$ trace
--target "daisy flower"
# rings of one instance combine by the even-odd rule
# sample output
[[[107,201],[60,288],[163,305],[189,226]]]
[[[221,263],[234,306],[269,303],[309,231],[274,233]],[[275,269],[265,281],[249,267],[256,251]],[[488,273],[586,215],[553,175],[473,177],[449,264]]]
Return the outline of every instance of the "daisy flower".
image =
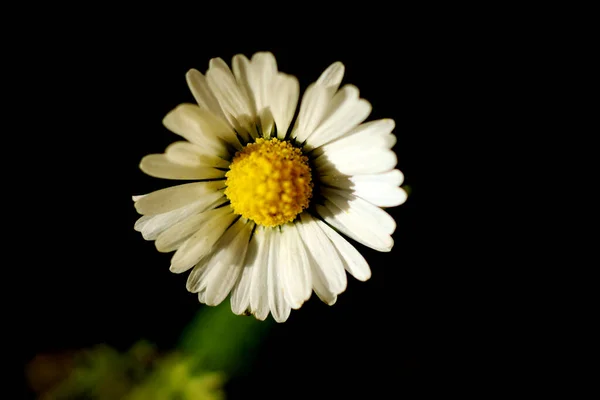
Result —
[[[396,142],[393,119],[383,119],[364,123],[371,111],[371,104],[359,97],[359,90],[353,85],[340,86],[346,68],[341,62],[332,63],[305,92],[295,119],[299,96],[299,83],[295,77],[279,71],[272,53],[258,52],[249,59],[243,55],[234,55],[231,68],[220,58],[211,59],[205,75],[192,68],[185,77],[197,104],[180,104],[162,120],[166,128],[185,139],[169,145],[163,154],[152,154],[143,158],[140,165],[142,171],[153,177],[193,182],[167,188],[134,198],[136,210],[142,215],[134,227],[161,252],[174,252],[169,269],[176,274],[192,269],[187,280],[187,290],[198,294],[199,301],[208,305],[218,305],[230,295],[231,309],[236,314],[252,314],[261,321],[270,313],[277,322],[286,321],[292,309],[298,309],[314,292],[326,304],[333,305],[347,286],[346,271],[362,282],[369,279],[372,273],[365,259],[341,234],[375,250],[389,252],[393,245],[394,219],[381,208],[401,205],[406,199],[406,193],[401,187],[404,175],[396,169],[397,157],[391,149]]]

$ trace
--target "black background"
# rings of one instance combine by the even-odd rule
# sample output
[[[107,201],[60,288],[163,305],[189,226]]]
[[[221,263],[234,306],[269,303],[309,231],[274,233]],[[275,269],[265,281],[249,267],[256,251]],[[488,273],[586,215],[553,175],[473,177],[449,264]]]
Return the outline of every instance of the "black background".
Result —
[[[39,244],[21,255],[26,258],[27,305],[21,316],[24,363],[38,353],[75,349],[103,342],[123,350],[142,337],[167,349],[175,344],[182,330],[201,306],[196,297],[185,290],[186,276],[168,272],[170,255],[161,254],[132,229],[137,216],[130,197],[177,183],[145,176],[137,166],[145,154],[160,152],[178,138],[160,124],[164,115],[181,102],[194,102],[184,80],[187,69],[205,70],[211,57],[221,57],[229,63],[233,54],[272,51],[281,71],[297,76],[303,91],[330,63],[340,60],[347,66],[343,83],[354,83],[374,108],[369,119],[393,118],[396,122],[398,166],[411,190],[407,203],[388,212],[396,219],[395,245],[391,253],[379,253],[357,245],[374,272],[366,284],[350,278],[348,288],[331,308],[313,298],[283,324],[275,324],[261,346],[252,368],[227,384],[229,399],[246,397],[285,398],[284,391],[311,398],[326,394],[336,398],[363,392],[377,398],[438,392],[461,393],[473,384],[470,370],[478,368],[463,359],[462,346],[478,333],[472,322],[466,323],[461,308],[464,298],[460,261],[450,248],[462,235],[443,223],[456,173],[451,165],[448,144],[467,128],[454,123],[462,104],[464,69],[475,68],[464,60],[463,46],[455,36],[444,36],[448,25],[438,26],[423,19],[406,25],[393,18],[364,25],[335,25],[312,32],[314,36],[281,37],[280,31],[298,31],[298,24],[283,25],[277,29],[243,28],[227,30],[228,34],[199,26],[195,33],[159,26],[113,31],[110,39],[98,35],[73,42],[72,32],[43,44],[42,49],[53,49],[34,58],[30,79],[44,83],[44,90],[25,92],[31,103],[42,100],[43,105],[27,116],[36,129],[39,189],[24,201],[35,207],[33,235]]]

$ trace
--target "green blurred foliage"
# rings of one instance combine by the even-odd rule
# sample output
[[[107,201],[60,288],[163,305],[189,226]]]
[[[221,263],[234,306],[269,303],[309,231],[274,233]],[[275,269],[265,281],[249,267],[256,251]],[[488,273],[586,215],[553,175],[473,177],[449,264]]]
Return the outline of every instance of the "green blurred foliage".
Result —
[[[222,388],[225,378],[222,373],[202,371],[191,366],[196,364],[193,359],[176,352],[160,355],[149,342],[139,341],[126,353],[120,353],[110,347],[102,345],[75,354],[71,361],[71,368],[67,375],[40,393],[39,398],[43,400],[83,399],[98,400],[120,399],[127,400],[169,400],[224,400]],[[35,360],[30,367],[30,380],[36,380],[36,372],[42,372]],[[44,366],[52,368],[52,362],[46,357]]]
[[[227,377],[237,373],[247,366],[263,335],[271,325],[271,321],[261,322],[252,317],[242,317],[234,315],[226,302],[218,307],[203,307],[183,332],[179,345],[174,351],[161,353],[148,341],[139,341],[126,352],[120,352],[106,345],[100,345],[90,349],[65,354],[38,356],[30,364],[27,371],[31,386],[38,394],[40,400],[76,400],[80,399],[99,400],[117,399],[130,400],[221,400],[225,398],[223,387]]]
[[[197,399],[208,400],[223,400],[225,397],[222,387],[225,381],[224,375],[218,372],[214,372],[194,371],[192,367],[193,360],[189,358],[183,358],[179,355],[171,355],[161,361],[159,366],[153,372],[142,384],[135,387],[124,397],[124,400],[158,400],[162,399],[193,400]]]
[[[179,349],[194,359],[198,366],[211,371],[224,371],[229,377],[243,370],[253,358],[263,336],[267,333],[273,322],[270,318],[265,321],[259,321],[251,316],[239,316],[232,313],[230,307],[229,302],[225,301],[221,305],[214,307],[205,307],[199,311],[195,318],[185,329],[180,340]]]

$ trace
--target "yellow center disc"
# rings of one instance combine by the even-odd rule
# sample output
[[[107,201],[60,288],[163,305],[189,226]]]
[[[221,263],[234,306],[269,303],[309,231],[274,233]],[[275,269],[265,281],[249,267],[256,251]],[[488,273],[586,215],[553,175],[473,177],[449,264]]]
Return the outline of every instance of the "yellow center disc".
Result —
[[[291,221],[308,206],[312,193],[311,173],[307,157],[302,154],[301,150],[294,147],[288,142],[279,140],[275,139],[257,139],[255,143],[251,143],[236,154],[226,175],[226,187],[225,194],[230,201],[234,212],[261,225],[271,227],[280,225]]]

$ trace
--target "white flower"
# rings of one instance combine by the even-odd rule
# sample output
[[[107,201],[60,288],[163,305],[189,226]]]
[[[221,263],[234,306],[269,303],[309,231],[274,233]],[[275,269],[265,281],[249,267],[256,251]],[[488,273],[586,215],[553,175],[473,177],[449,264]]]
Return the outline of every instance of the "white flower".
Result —
[[[371,112],[371,105],[359,96],[358,88],[351,85],[340,86],[344,73],[343,63],[335,62],[304,93],[295,124],[291,126],[299,96],[299,84],[295,77],[278,71],[274,55],[261,51],[248,60],[244,55],[233,56],[233,72],[221,58],[212,59],[205,75],[193,69],[186,74],[187,82],[198,105],[182,104],[168,114],[163,122],[168,129],[186,139],[168,146],[164,154],[151,154],[142,159],[140,168],[149,175],[160,178],[198,181],[168,188],[134,198],[136,210],[143,215],[134,226],[146,240],[154,240],[159,252],[174,252],[169,270],[178,274],[193,268],[188,278],[187,290],[198,293],[200,303],[218,305],[231,293],[231,308],[235,314],[250,313],[262,321],[271,313],[276,321],[283,322],[310,297],[313,290],[323,302],[332,305],[347,286],[346,270],[361,282],[370,279],[371,272],[365,259],[340,233],[378,251],[391,251],[396,223],[381,207],[400,206],[406,199],[402,173],[395,168],[398,159],[391,149],[395,142],[393,119],[383,119],[362,124]]]

